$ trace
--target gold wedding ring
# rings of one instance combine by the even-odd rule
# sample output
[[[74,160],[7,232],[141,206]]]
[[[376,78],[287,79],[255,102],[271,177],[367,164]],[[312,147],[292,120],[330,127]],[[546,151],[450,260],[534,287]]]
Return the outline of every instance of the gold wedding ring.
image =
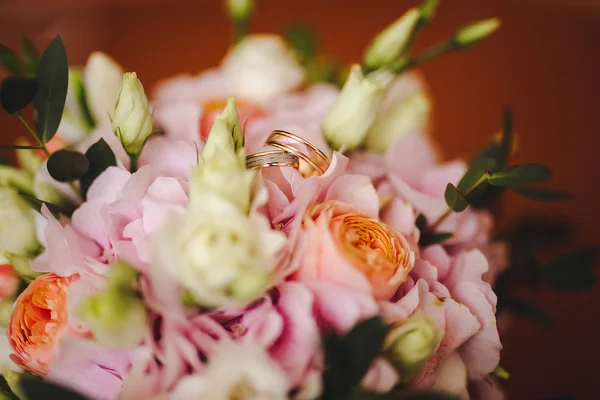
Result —
[[[299,158],[294,154],[288,153],[282,150],[272,150],[270,151],[266,151],[253,154],[246,157],[246,167],[249,169],[260,169],[273,166],[286,167],[292,167],[299,170]]]
[[[274,130],[267,141],[267,145],[275,147],[289,154],[292,154],[298,157],[299,163],[298,171],[305,177],[322,175],[329,168],[329,160],[323,152],[309,142],[298,136],[286,131],[278,130]]]

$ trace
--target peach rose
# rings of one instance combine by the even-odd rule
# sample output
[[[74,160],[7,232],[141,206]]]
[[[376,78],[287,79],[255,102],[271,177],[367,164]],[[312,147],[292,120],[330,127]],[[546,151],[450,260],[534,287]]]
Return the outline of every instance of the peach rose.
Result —
[[[15,354],[10,355],[13,362],[22,368],[40,376],[46,375],[56,356],[56,349],[60,336],[68,325],[67,306],[67,290],[74,277],[61,277],[52,273],[37,277],[17,299],[9,322],[8,331],[9,342]]]
[[[203,104],[203,111],[200,120],[200,133],[202,138],[206,140],[217,117],[225,108],[227,102],[227,98],[223,98],[225,99],[208,101]],[[246,124],[256,118],[262,117],[265,115],[259,106],[247,101],[236,99],[236,107],[238,112],[241,128],[244,129]]]
[[[405,237],[380,221],[360,212],[352,205],[338,201],[330,200],[315,205],[308,209],[303,221],[302,231],[306,246],[300,261],[300,266],[295,276],[298,280],[327,280],[349,288],[371,291],[378,300],[388,300],[392,298],[401,284],[405,281],[414,264],[415,256]]]
[[[4,300],[13,298],[17,291],[20,283],[19,278],[17,273],[14,269],[10,264],[0,264],[0,300]]]

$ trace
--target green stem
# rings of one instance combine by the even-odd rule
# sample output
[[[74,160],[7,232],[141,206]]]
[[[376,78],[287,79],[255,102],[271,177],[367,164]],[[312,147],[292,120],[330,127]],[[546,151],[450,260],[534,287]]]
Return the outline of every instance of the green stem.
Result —
[[[138,169],[138,164],[139,156],[137,155],[129,155],[130,159],[130,171],[131,173],[135,173]]]
[[[249,23],[248,19],[239,19],[233,21],[233,43],[237,43],[248,34],[249,30]]]
[[[481,185],[487,181],[491,175],[490,173],[486,171],[470,188],[463,193],[463,196],[466,198],[472,193]],[[427,229],[431,232],[434,232],[448,216],[452,214],[453,210],[449,208]]]
[[[27,122],[23,117],[19,111],[16,115],[20,120],[22,123],[34,138],[37,142],[46,155],[47,156],[51,155],[45,146],[45,145],[39,138],[36,133],[30,126]]]
[[[392,68],[393,71],[399,74],[424,63],[432,59],[449,52],[458,49],[455,41],[452,39],[448,41],[438,44],[427,49],[413,58],[400,58]]]

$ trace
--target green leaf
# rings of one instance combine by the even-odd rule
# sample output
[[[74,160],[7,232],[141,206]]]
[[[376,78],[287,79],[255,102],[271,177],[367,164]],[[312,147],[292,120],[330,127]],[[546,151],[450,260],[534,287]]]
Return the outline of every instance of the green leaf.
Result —
[[[68,86],[68,62],[66,50],[60,36],[57,36],[45,50],[40,59],[36,74],[36,78],[39,88],[37,96],[34,98],[33,103],[35,114],[35,124],[38,136],[43,143],[46,143],[52,139],[58,129],[62,116],[65,104]]]
[[[453,233],[449,232],[444,232],[430,233],[426,232],[422,232],[418,245],[421,247],[425,247],[440,243],[445,241],[453,237]]]
[[[497,162],[502,167],[506,167],[509,158],[512,146],[513,128],[513,117],[512,110],[508,107],[504,109],[503,122],[503,135],[499,147]]]
[[[86,397],[69,389],[41,380],[40,378],[23,376],[20,381],[20,385],[23,392],[26,396],[28,400],[45,400],[50,399],[73,400],[87,400]]]
[[[47,162],[47,169],[50,174],[56,181],[63,182],[69,182],[83,177],[89,171],[89,162],[85,155],[76,151],[63,149],[51,154]]]
[[[474,186],[484,174],[488,171],[494,172],[496,166],[496,162],[492,158],[488,157],[481,157],[472,162],[472,163],[465,174],[461,179],[457,186],[458,190],[462,192],[466,192]]]
[[[427,221],[425,216],[421,213],[419,213],[415,221],[415,226],[422,232],[424,231],[427,225]]]
[[[39,61],[39,56],[37,51],[35,47],[31,41],[27,39],[24,39],[22,46],[23,61],[25,66],[27,70],[31,76],[35,76],[35,72],[36,72]]]
[[[22,68],[21,63],[17,55],[11,50],[3,45],[0,44],[0,62],[6,69],[6,70],[15,75],[20,76],[22,75]]]
[[[11,114],[16,114],[27,106],[34,98],[37,92],[37,84],[35,80],[15,77],[8,77],[2,81],[0,89],[0,102],[5,111]]]
[[[484,182],[468,196],[468,198],[470,205],[477,209],[486,208],[490,206],[501,197],[501,196],[506,190],[506,188],[494,186],[490,185],[488,182]]]
[[[498,299],[498,304],[497,306],[498,312],[505,311],[512,313],[518,316],[531,319],[546,327],[550,327],[553,326],[553,320],[547,315],[545,311],[536,304],[526,300],[517,298],[506,298],[502,297]]]
[[[445,192],[445,198],[446,202],[451,209],[456,212],[460,212],[464,211],[467,207],[468,203],[466,199],[460,191],[452,184],[448,182]]]
[[[294,23],[287,27],[285,33],[285,37],[289,44],[296,52],[299,62],[304,65],[314,58],[317,46],[317,36],[313,29],[309,26],[304,24]]]
[[[535,187],[514,187],[510,189],[523,196],[534,200],[543,201],[557,201],[573,199],[570,193],[562,191],[558,191],[550,189]]]
[[[590,288],[595,285],[596,279],[594,268],[598,253],[598,249],[593,246],[586,246],[553,259],[541,268],[541,276],[544,283],[550,288],[556,290],[570,292],[578,291]]]
[[[82,197],[85,199],[89,188],[95,179],[110,166],[117,166],[116,158],[112,150],[102,137],[86,151],[85,156],[89,163],[89,168],[86,174],[80,179]]]
[[[551,178],[551,171],[547,167],[540,164],[523,164],[507,168],[492,175],[488,181],[491,185],[502,187],[508,187],[531,184],[546,181]]]
[[[59,205],[47,202],[42,200],[23,192],[19,192],[19,195],[30,202],[35,209],[40,212],[42,206],[45,205],[51,213],[55,215],[62,214],[66,216],[70,216],[74,211],[64,208]]]
[[[380,354],[387,330],[381,318],[375,317],[360,323],[344,336],[330,336],[325,339],[326,368],[323,378],[324,382],[323,399],[346,399],[353,387],[358,385],[368,370],[375,357]]]

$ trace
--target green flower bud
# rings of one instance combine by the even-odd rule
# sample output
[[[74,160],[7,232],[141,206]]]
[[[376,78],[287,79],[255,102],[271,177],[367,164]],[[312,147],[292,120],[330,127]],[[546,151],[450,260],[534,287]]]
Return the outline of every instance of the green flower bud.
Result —
[[[226,5],[228,13],[231,19],[236,20],[247,20],[251,15],[253,11],[254,5],[254,0],[226,0]]]
[[[476,22],[475,22],[459,30],[455,35],[454,40],[462,47],[467,47],[475,44],[489,36],[500,27],[500,22],[498,18],[492,18]]]
[[[89,297],[82,302],[79,309],[79,315],[88,323],[97,341],[106,346],[118,348],[130,348],[140,343],[143,339],[147,331],[147,313],[144,305],[140,298],[131,291],[108,288],[107,289]]]
[[[0,324],[3,328],[8,326],[11,314],[12,314],[13,308],[14,299],[9,299],[11,300],[4,300],[0,301]]]
[[[141,152],[146,142],[152,133],[152,116],[149,109],[148,100],[144,91],[142,84],[135,73],[125,73],[123,76],[122,84],[112,120],[112,127],[115,134],[120,140],[126,152],[132,157],[137,157]]]
[[[36,152],[29,149],[16,149],[16,155],[18,164],[22,169],[24,171],[33,177],[38,171],[44,159]],[[16,145],[23,145],[27,146],[33,144],[22,138],[21,138],[16,141]]]
[[[403,381],[409,380],[414,374],[420,370],[425,363],[434,353],[438,347],[443,337],[443,332],[438,332],[429,320],[419,314],[412,317],[406,321],[396,326],[392,327],[384,343],[384,353],[389,362],[395,367]]]
[[[33,190],[34,182],[33,176],[26,171],[12,167],[4,165],[0,165],[0,186],[5,187],[10,187],[16,189],[16,191],[28,194],[33,194]],[[26,150],[30,152],[32,150]]]
[[[439,2],[439,0],[425,0],[423,4],[422,4],[420,8],[421,14],[421,20],[424,24],[428,23],[432,20],[435,15]]]
[[[326,115],[322,128],[327,140],[334,149],[339,149],[343,146],[348,150],[352,150],[359,146],[363,141],[376,116],[380,104],[393,78],[392,74],[380,69],[364,77],[360,65],[353,65],[348,78],[336,100]]]
[[[31,258],[27,256],[19,255],[14,254],[9,252],[5,252],[4,255],[8,262],[14,269],[23,280],[27,282],[30,282],[42,274],[32,270],[31,267]]]
[[[27,400],[27,398],[23,392],[21,388],[20,382],[22,374],[13,370],[9,369],[4,369],[3,376],[7,384],[11,391],[18,399],[23,400]]]
[[[375,37],[369,46],[364,57],[364,65],[371,69],[377,69],[388,65],[405,52],[406,48],[421,17],[421,13],[419,9],[415,8],[411,8],[402,16]]]

